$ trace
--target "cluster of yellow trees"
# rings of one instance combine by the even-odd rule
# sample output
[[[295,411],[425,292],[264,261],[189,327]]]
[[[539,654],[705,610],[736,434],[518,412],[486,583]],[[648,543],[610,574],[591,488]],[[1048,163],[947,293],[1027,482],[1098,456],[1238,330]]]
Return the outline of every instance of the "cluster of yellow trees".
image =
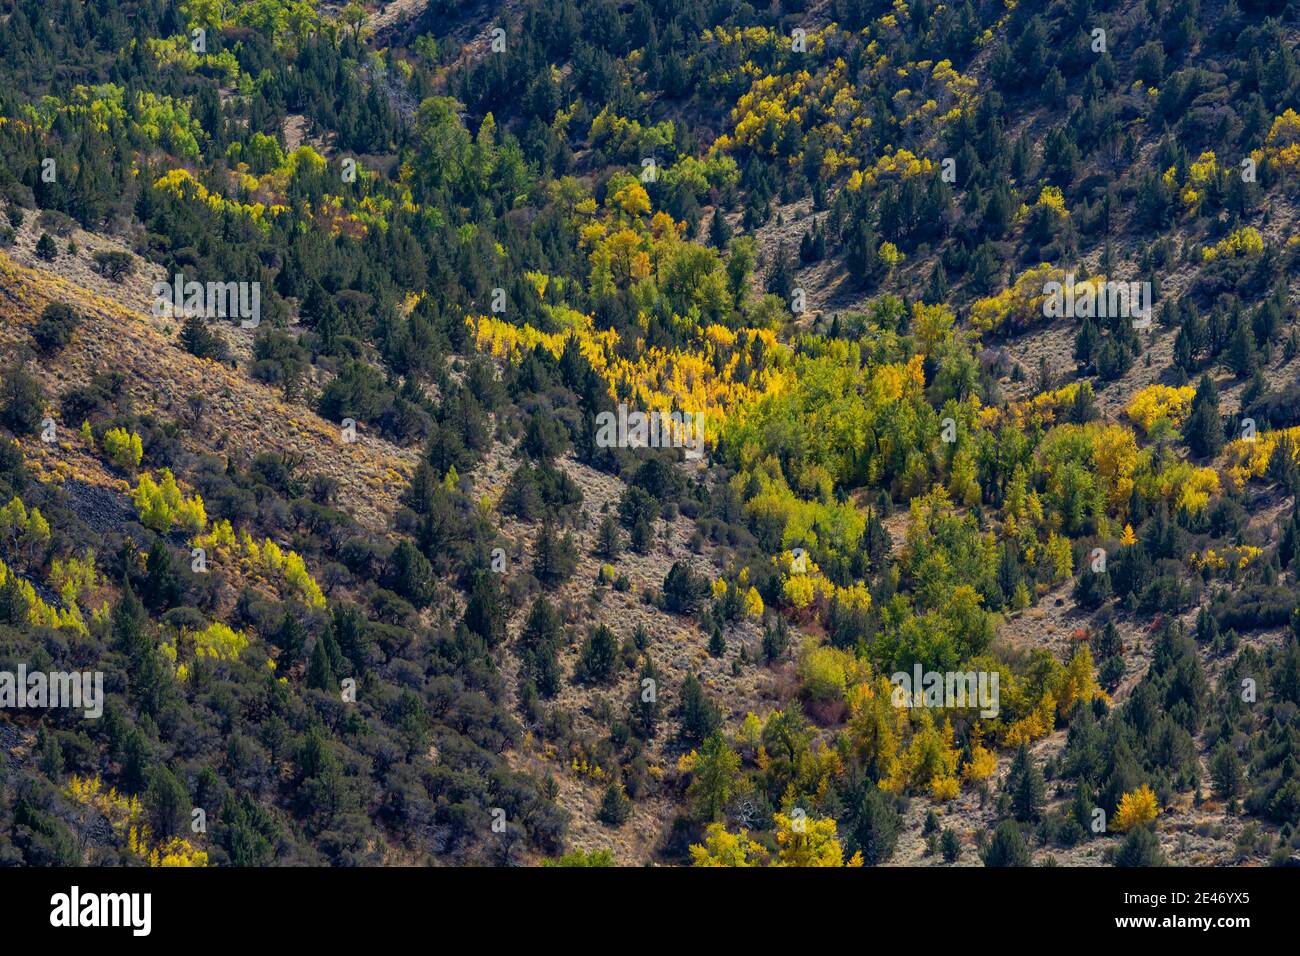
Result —
[[[38,507],[34,507],[29,510],[16,494],[7,505],[0,509],[0,541],[12,549],[23,547],[38,547],[48,542],[51,534],[50,526]]]
[[[248,219],[265,229],[269,229],[268,216],[274,217],[288,212],[288,207],[280,204],[244,203],[230,199],[210,190],[185,169],[173,169],[159,177],[153,187],[185,200],[204,204],[215,213],[221,215],[230,215]]]
[[[844,607],[865,612],[871,605],[870,591],[862,581],[848,586],[839,586],[830,581],[813,560],[805,555],[786,550],[772,560],[781,569],[781,593],[784,606],[797,611],[805,609],[815,604],[822,609],[834,598]]]
[[[194,658],[208,658],[219,661],[236,661],[251,642],[244,632],[235,630],[220,622],[213,622],[201,631],[184,633],[180,640],[174,638],[160,643],[160,649],[163,655],[171,664],[179,681],[186,681],[191,673],[188,663],[178,661],[179,651],[178,644],[182,642],[192,645]]]
[[[562,283],[547,276],[530,275],[554,331],[548,331],[494,316],[470,316],[466,321],[479,350],[514,362],[538,346],[558,358],[570,340],[607,384],[610,397],[641,411],[704,413],[707,441],[715,441],[721,422],[737,407],[784,388],[790,350],[778,341],[774,328],[786,312],[771,303],[754,315],[762,321],[739,328],[733,324],[738,293],[737,279],[716,251],[682,240],[683,225],[662,212],[652,214],[646,189],[631,175],[617,174],[610,180],[603,210],[589,197],[572,202],[573,220],[591,264],[589,290],[596,298],[620,289],[631,289],[645,308],[663,295],[674,305],[673,326],[682,343],[671,347],[649,345],[640,338],[629,349],[616,329],[595,330],[592,318],[551,299],[551,289],[562,292]]]
[[[28,621],[33,625],[67,630],[83,636],[89,633],[87,626],[79,606],[74,603],[62,609],[52,607],[40,598],[31,583],[11,570],[4,562],[0,560],[0,588],[16,586],[26,605]]]
[[[1045,320],[1044,304],[1049,296],[1044,290],[1048,283],[1065,283],[1068,275],[1064,269],[1046,263],[1024,270],[1009,287],[991,296],[977,300],[971,307],[970,321],[973,328],[981,332],[1010,328],[1022,330]],[[1096,276],[1086,280],[1082,279],[1075,281],[1075,294],[1080,297],[1092,294],[1098,284],[1105,281],[1104,276]],[[1039,203],[1054,207],[1053,203],[1040,196]],[[1043,192],[1046,197],[1051,187],[1046,187]]]
[[[517,325],[489,315],[466,319],[477,347],[483,352],[514,362],[538,346],[558,358],[571,339],[576,342],[581,353],[607,384],[609,397],[641,412],[704,414],[706,442],[714,444],[725,420],[738,408],[754,401],[759,395],[778,393],[785,385],[786,347],[779,344],[771,330],[764,328],[730,329],[720,324],[694,325],[683,319],[688,344],[678,347],[647,346],[639,340],[631,358],[620,353],[620,338],[616,330],[594,330],[591,317],[558,307],[550,309],[562,331],[545,333],[528,324]],[[748,363],[756,348],[772,363],[759,369]]]
[[[99,776],[84,777],[73,775],[69,780],[66,793],[75,803],[99,813],[108,819],[118,837],[122,839],[130,852],[151,867],[201,867],[209,865],[207,852],[198,848],[187,839],[175,837],[165,840],[157,840],[145,818],[143,808],[138,797],[119,794],[114,787],[105,789]]]
[[[187,531],[199,533],[207,526],[207,517],[202,498],[197,495],[185,498],[172,472],[163,468],[159,482],[147,473],[142,475],[131,496],[141,523],[152,530],[165,534],[176,525]]]
[[[712,443],[723,420],[735,409],[760,394],[781,389],[784,376],[778,367],[740,373],[740,364],[751,351],[755,340],[775,354],[780,351],[767,330],[745,329],[735,332],[714,324],[694,330],[687,347],[645,347],[641,340],[632,359],[617,354],[619,339],[615,331],[591,332],[588,317],[561,333],[543,334],[526,325],[521,328],[487,317],[471,320],[479,347],[494,354],[521,356],[525,348],[539,345],[557,356],[571,336],[578,341],[583,354],[607,383],[610,397],[641,411],[705,413],[706,433]]]
[[[691,848],[695,865],[845,865],[832,820],[812,818],[835,779],[844,776],[850,763],[869,770],[885,791],[901,795],[924,795],[939,802],[956,798],[963,784],[976,786],[996,773],[997,759],[991,742],[1010,747],[1046,735],[1079,703],[1106,696],[1093,677],[1092,659],[1085,644],[1063,665],[1045,651],[1039,651],[1023,676],[984,656],[965,664],[972,671],[996,672],[1000,680],[999,713],[993,718],[977,717],[978,702],[945,713],[971,721],[965,751],[958,747],[950,717],[936,718],[931,710],[900,698],[900,688],[853,653],[808,640],[798,655],[797,671],[803,696],[820,702],[837,701],[846,706],[847,718],[833,741],[811,741],[797,715],[778,709],[761,718],[749,712],[732,741],[717,736],[679,759],[677,770],[691,779],[687,791],[715,821],[728,800],[743,796],[753,784],[740,773],[746,762],[759,774],[777,773],[783,792],[774,847],[766,847],[714,823],[704,844]],[[1140,793],[1123,820],[1136,819],[1147,798]]]
[[[1252,156],[1257,163],[1266,160],[1276,164],[1283,169],[1293,171],[1300,170],[1300,115],[1293,109],[1289,108],[1275,118],[1265,139],[1264,149],[1253,152]]]
[[[1227,466],[1225,472],[1238,488],[1242,488],[1249,479],[1262,477],[1266,472],[1270,461],[1279,445],[1284,444],[1288,448],[1293,461],[1300,461],[1300,425],[1282,429],[1259,433],[1251,439],[1239,438],[1227,444],[1226,451]]]
[[[770,847],[751,840],[747,831],[730,832],[720,822],[708,825],[705,842],[689,848],[694,866],[861,866],[859,855],[845,861],[833,818],[814,818],[794,805],[797,792],[813,794],[813,802],[826,792],[830,779],[845,772],[844,756],[851,756],[879,773],[881,789],[898,794],[924,794],[939,802],[956,798],[962,784],[990,779],[996,769],[996,755],[983,741],[990,733],[1009,746],[1047,734],[1076,703],[1105,695],[1094,680],[1087,646],[1081,646],[1067,665],[1048,666],[1046,678],[1036,683],[1043,691],[1035,703],[1031,683],[988,661],[972,662],[971,667],[995,666],[1006,681],[1003,707],[1013,711],[1030,706],[1029,712],[1019,719],[980,721],[973,725],[967,758],[956,746],[951,722],[938,723],[927,709],[897,706],[895,686],[883,676],[873,678],[870,666],[852,654],[810,642],[800,655],[799,674],[806,691],[839,693],[848,705],[849,717],[835,747],[790,748],[794,776],[782,801],[786,811],[775,814],[775,845]],[[742,760],[728,744],[709,744],[723,755],[692,752],[679,761],[679,770],[694,776],[688,793],[710,789],[734,796],[741,788],[733,782]],[[782,749],[789,737],[789,722],[783,711],[774,711],[764,721],[749,713],[737,733],[737,744],[751,754],[759,771],[766,771],[773,758],[768,748]],[[1115,825],[1120,831],[1154,819],[1157,810],[1153,792],[1145,786],[1123,798]]]
[[[1176,387],[1153,383],[1137,392],[1126,407],[1126,415],[1149,435],[1163,426],[1173,430],[1180,428],[1190,411],[1192,401],[1195,395],[1195,388],[1189,385]]]
[[[749,584],[748,568],[742,568],[736,579],[728,581],[724,578],[716,578],[711,585],[711,593],[715,600],[727,598],[738,600],[746,617],[761,620],[764,615],[765,607],[761,596],[755,587]],[[602,577],[604,574],[604,567],[610,566],[602,566]],[[613,567],[610,567],[612,580]]]
[[[723,65],[709,80],[721,89],[748,81],[748,87],[737,99],[730,113],[732,128],[713,143],[710,155],[746,149],[771,157],[784,157],[792,167],[804,160],[807,143],[814,138],[820,143],[821,175],[831,179],[848,172],[848,189],[856,191],[865,183],[874,185],[882,175],[914,175],[933,168],[933,163],[906,150],[888,150],[873,169],[861,169],[853,147],[872,124],[870,110],[856,91],[865,88],[884,91],[902,128],[923,140],[973,107],[977,100],[977,81],[957,72],[949,60],[910,61],[882,51],[879,39],[869,40],[865,73],[854,80],[848,76],[848,65],[842,57],[827,55],[828,46],[842,46],[855,39],[853,33],[835,24],[784,35],[771,28],[715,28],[704,31],[703,40],[717,48]],[[886,31],[908,16],[906,4],[900,2],[877,23]],[[740,59],[738,70],[729,66]]]
[[[808,867],[862,867],[863,861],[860,853],[845,861],[835,822],[832,818],[809,819],[801,815],[792,816],[779,812],[774,815],[776,849],[772,851],[750,839],[746,830],[730,834],[722,824],[714,823],[707,827],[705,844],[689,846],[692,864],[699,867],[742,867],[765,866]]]
[[[1214,183],[1219,182],[1227,175],[1227,171],[1218,165],[1216,154],[1212,151],[1205,151],[1189,165],[1185,175],[1180,182],[1176,166],[1170,166],[1162,176],[1163,184],[1179,197],[1184,213],[1195,213],[1200,205],[1207,187]]]
[[[917,156],[905,148],[901,148],[894,152],[887,152],[878,159],[874,167],[860,171],[856,170],[850,175],[845,188],[851,192],[856,192],[865,186],[876,187],[883,182],[905,180],[924,175],[934,175],[936,166],[929,158]]]
[[[1203,261],[1208,262],[1228,258],[1254,258],[1263,254],[1264,242],[1262,236],[1254,227],[1246,226],[1233,232],[1212,246],[1203,248],[1201,253]]]
[[[1188,564],[1194,570],[1208,569],[1212,571],[1221,572],[1233,570],[1242,571],[1263,554],[1263,549],[1249,545],[1237,545],[1220,549],[1208,548],[1201,552],[1194,552],[1188,556]]]
[[[120,426],[105,432],[102,443],[104,453],[112,464],[124,471],[132,472],[139,467],[143,456],[143,445],[139,435]],[[79,434],[91,449],[96,447],[91,427],[87,421],[83,421]]]
[[[234,562],[242,572],[261,580],[276,584],[281,590],[290,594],[312,607],[324,608],[326,601],[320,586],[310,575],[301,556],[292,550],[285,552],[272,539],[266,538],[260,544],[245,531],[235,533],[229,521],[224,519],[214,523],[208,533],[195,536],[191,541],[191,546],[204,549],[210,557],[215,556],[219,562]]]
[[[289,212],[289,206],[280,201],[287,196],[291,182],[301,176],[319,177],[327,168],[327,159],[307,144],[285,154],[274,139],[259,133],[253,136],[248,145],[233,143],[227,157],[232,167],[225,190],[253,199],[249,201],[230,199],[219,189],[210,189],[185,168],[170,169],[153,183],[155,188],[181,199],[207,206],[213,213],[237,215],[269,230],[271,220]],[[304,201],[298,211],[305,221],[333,235],[344,233],[358,239],[373,230],[386,231],[394,208],[399,207],[405,212],[417,212],[408,183],[385,184],[373,173],[358,164],[353,185],[346,196],[328,192],[313,202]]]
[[[873,677],[870,665],[850,653],[827,647],[805,647],[799,666],[801,685],[809,696],[837,695],[849,706],[844,741],[864,764],[878,768],[882,788],[898,793],[927,793],[938,801],[955,798],[961,781],[974,782],[987,778],[996,766],[995,754],[982,743],[987,739],[1005,746],[1015,746],[1049,734],[1078,702],[1106,696],[1094,677],[1092,657],[1086,645],[1081,645],[1064,665],[1044,651],[1035,658],[1036,672],[1021,675],[991,658],[979,656],[962,665],[966,671],[998,674],[998,715],[992,718],[974,717],[970,758],[963,763],[955,746],[953,728],[947,720],[938,725],[927,708],[899,706],[895,686],[883,675]],[[972,716],[979,708],[973,700],[965,712]]]
[[[19,112],[27,126],[47,131],[63,116],[86,116],[100,133],[129,132],[143,141],[187,157],[197,158],[202,130],[197,120],[193,118],[187,101],[142,90],[134,91],[128,103],[126,89],[113,83],[91,85],[77,84],[64,97],[46,95],[38,105],[24,104]]]
[[[93,552],[89,558],[89,582],[84,564],[73,559],[65,563],[56,558],[52,565],[49,582],[60,595],[66,606],[62,609],[51,606],[40,597],[31,582],[0,560],[0,588],[16,588],[26,608],[28,622],[33,625],[66,630],[85,636],[89,631],[77,600],[85,586],[86,591],[94,585]],[[38,507],[27,508],[22,499],[15,495],[6,506],[0,508],[0,548],[21,561],[43,551],[51,536],[50,526]]]
[[[70,606],[79,602],[87,594],[97,588],[100,583],[100,577],[96,568],[96,557],[93,549],[88,549],[82,557],[71,556],[65,559],[56,557],[52,560],[48,579],[50,586],[55,589],[63,603]]]

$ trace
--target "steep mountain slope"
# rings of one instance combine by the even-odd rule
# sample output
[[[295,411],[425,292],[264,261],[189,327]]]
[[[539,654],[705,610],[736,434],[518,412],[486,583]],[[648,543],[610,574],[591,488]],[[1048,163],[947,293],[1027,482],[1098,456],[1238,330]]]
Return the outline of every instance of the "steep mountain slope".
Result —
[[[77,347],[33,366],[51,398],[59,397],[71,388],[88,385],[96,374],[107,371],[124,375],[124,389],[141,413],[176,419],[188,413],[193,426],[181,436],[191,453],[215,451],[246,460],[268,449],[301,456],[308,471],[336,480],[340,503],[363,524],[375,530],[386,530],[397,499],[414,469],[416,454],[377,437],[364,434],[357,443],[344,442],[337,424],[325,421],[307,406],[286,404],[274,391],[222,365],[194,357],[177,347],[173,337],[175,321],[156,317],[75,283],[52,269],[27,269],[0,252],[0,283],[5,321],[0,329],[0,341],[16,353],[25,341],[36,318],[52,301],[69,304],[85,319],[77,333]],[[41,444],[34,441],[25,446],[34,452]],[[64,421],[63,426],[71,431],[77,423]]]
[[[1294,858],[1300,821],[1300,615],[1300,437],[1294,176],[1300,169],[1300,75],[1294,5],[1275,2],[786,2],[767,8],[670,2],[362,5],[32,2],[0,23],[0,204],[10,225],[0,232],[0,427],[0,661],[103,668],[110,694],[104,721],[20,715],[0,763],[0,858],[17,862],[486,863],[882,865],[1260,863]],[[153,282],[175,276],[255,288],[263,322],[253,331],[216,315],[155,316]],[[703,416],[703,459],[602,431],[602,421],[632,412]],[[1146,282],[1152,314],[1050,314],[1050,286]],[[1000,681],[992,713],[968,701],[899,696],[912,670]],[[189,809],[205,808],[212,830],[186,832]]]

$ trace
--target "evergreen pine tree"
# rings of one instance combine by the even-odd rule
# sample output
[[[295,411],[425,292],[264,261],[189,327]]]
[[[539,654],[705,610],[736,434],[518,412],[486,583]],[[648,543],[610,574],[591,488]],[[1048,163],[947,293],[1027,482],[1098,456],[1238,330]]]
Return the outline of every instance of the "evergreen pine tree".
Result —
[[[614,675],[618,652],[616,640],[611,630],[603,625],[599,625],[591,630],[580,651],[575,673],[578,680],[589,683],[600,684],[608,682]]]
[[[862,853],[863,863],[869,866],[876,866],[888,861],[894,851],[901,826],[901,820],[890,795],[879,790],[874,783],[866,783],[862,788],[862,793],[856,804],[852,806],[847,834],[847,847],[850,851]]]
[[[1152,867],[1165,865],[1165,858],[1158,838],[1149,826],[1139,826],[1129,832],[1114,858],[1114,866],[1119,867]]]
[[[725,655],[727,645],[721,627],[715,622],[713,627],[708,645],[708,651],[710,655],[716,658],[720,658]]]
[[[225,360],[228,354],[228,349],[224,340],[210,328],[207,319],[198,315],[193,315],[186,318],[182,326],[179,337],[180,346],[194,356],[220,362]]]
[[[1023,822],[1037,821],[1041,817],[1045,800],[1045,784],[1042,772],[1030,753],[1027,744],[1022,743],[1015,757],[1005,785],[1006,791],[1010,793],[1012,811],[1016,819]]]
[[[1031,861],[1030,851],[1020,830],[1014,821],[1004,820],[996,829],[990,844],[984,855],[984,862],[986,867],[1022,867],[1029,866]]]
[[[597,531],[595,553],[609,561],[616,560],[622,549],[621,534],[619,530],[617,521],[612,513],[606,513],[603,517]]]
[[[535,683],[538,693],[545,698],[553,698],[560,688],[560,675],[558,659],[558,651],[563,635],[563,628],[559,615],[544,595],[539,595],[530,611],[520,635],[522,673]]]
[[[621,827],[630,817],[632,812],[632,806],[621,784],[611,781],[607,786],[597,813],[597,819],[606,825],[615,828]]]
[[[959,858],[961,846],[959,838],[955,830],[951,828],[945,828],[942,833],[940,844],[943,858],[946,863],[953,863]]]
[[[680,730],[683,739],[689,743],[699,744],[721,725],[721,716],[717,707],[706,695],[703,688],[694,673],[688,673],[681,688],[681,701],[679,711]]]
[[[562,537],[557,537],[549,517],[544,520],[534,550],[533,574],[546,589],[553,589],[572,575],[577,563],[577,552],[571,534],[567,533]]]
[[[306,630],[292,611],[287,606],[278,627],[272,636],[272,643],[281,650],[281,656],[282,662],[294,663],[301,658],[306,642]]]
[[[1213,457],[1221,448],[1224,441],[1224,432],[1219,410],[1217,387],[1207,373],[1202,376],[1193,399],[1190,413],[1185,428],[1185,435],[1190,449],[1195,456],[1202,458]]]
[[[651,740],[656,736],[662,707],[659,697],[659,674],[648,654],[639,674],[637,682],[633,689],[629,703],[629,722],[632,732],[639,740]]]
[[[15,627],[27,621],[29,609],[27,600],[20,586],[18,577],[12,573],[6,576],[4,584],[0,586],[0,624]]]
[[[338,688],[338,681],[333,668],[327,646],[328,636],[323,634],[316,642],[312,652],[306,676],[306,683],[309,688],[330,692]]]

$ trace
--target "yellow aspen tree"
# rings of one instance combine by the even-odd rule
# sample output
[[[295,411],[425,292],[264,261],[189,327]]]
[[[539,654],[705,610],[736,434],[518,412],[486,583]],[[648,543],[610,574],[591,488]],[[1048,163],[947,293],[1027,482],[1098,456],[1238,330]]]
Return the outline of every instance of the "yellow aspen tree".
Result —
[[[799,867],[819,867],[862,866],[861,854],[857,854],[845,864],[843,857],[843,849],[837,838],[836,824],[833,818],[811,819],[798,815],[791,816],[784,813],[777,813],[774,817],[777,828],[778,855],[773,865]]]
[[[1125,832],[1134,827],[1154,821],[1159,812],[1156,795],[1148,785],[1144,784],[1136,790],[1125,794],[1121,798],[1112,828],[1120,832]]]
[[[706,839],[704,845],[694,844],[689,847],[692,865],[698,867],[749,867],[757,865],[756,861],[761,860],[765,851],[760,845],[748,839],[748,831],[742,830],[737,834],[729,833],[721,823],[710,823],[706,829]]]

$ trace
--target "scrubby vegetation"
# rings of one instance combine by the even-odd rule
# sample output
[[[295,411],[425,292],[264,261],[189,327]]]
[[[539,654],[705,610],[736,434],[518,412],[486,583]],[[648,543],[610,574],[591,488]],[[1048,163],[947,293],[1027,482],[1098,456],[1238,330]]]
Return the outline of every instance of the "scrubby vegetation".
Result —
[[[4,367],[0,389],[0,668],[103,670],[104,716],[0,714],[26,746],[0,750],[0,861],[260,865],[416,862],[873,866],[895,861],[1024,865],[1062,856],[1121,865],[1287,861],[1300,840],[1300,631],[1295,190],[1300,154],[1300,86],[1294,4],[1210,2],[723,4],[529,0],[489,20],[473,5],[432,3],[370,26],[375,4],[20,0],[0,25],[0,197],[10,226]],[[259,315],[182,313],[148,288],[153,277],[256,287]],[[995,679],[996,702],[903,700],[895,676],[933,672]],[[127,316],[153,352],[142,383],[115,366],[109,329]],[[286,441],[259,440],[207,406],[254,394],[258,420]],[[1150,314],[1100,307],[1113,283],[1147,284]],[[353,446],[387,470],[367,485],[355,480]],[[203,386],[182,396],[158,385],[174,368]],[[56,291],[18,283],[19,268],[62,277]],[[628,410],[655,423],[638,440]]]

